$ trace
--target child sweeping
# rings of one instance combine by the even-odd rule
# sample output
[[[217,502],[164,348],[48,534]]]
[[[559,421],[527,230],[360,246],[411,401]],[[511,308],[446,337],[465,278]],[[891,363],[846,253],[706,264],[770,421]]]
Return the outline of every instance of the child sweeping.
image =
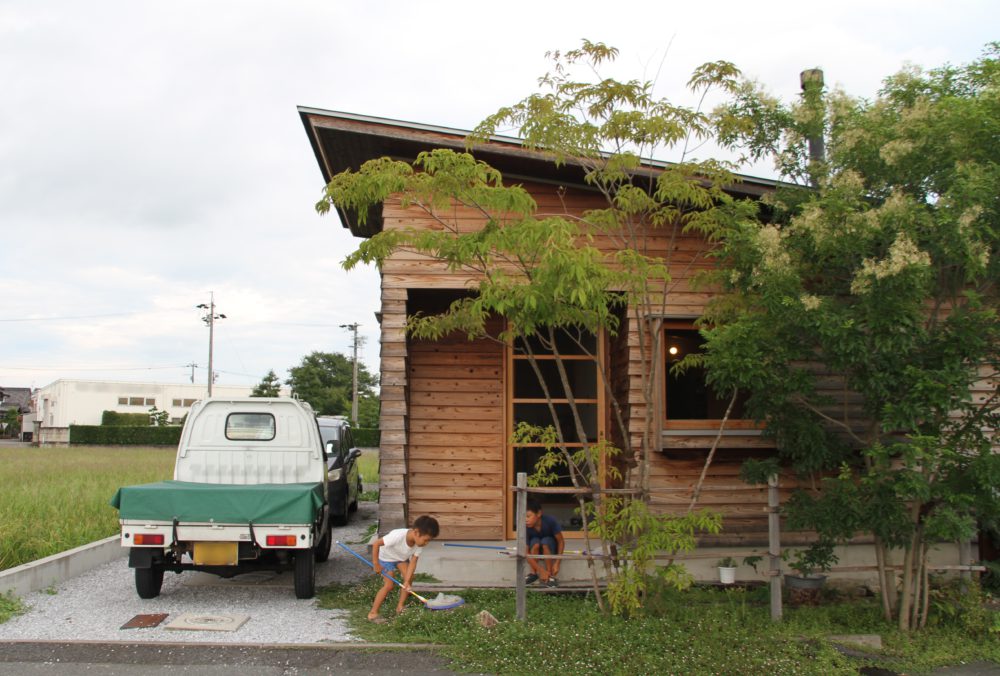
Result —
[[[396,610],[397,615],[402,612],[409,593],[412,579],[416,568],[419,555],[427,544],[439,534],[439,523],[432,517],[425,515],[415,519],[413,528],[403,528],[392,530],[372,545],[372,562],[375,573],[381,576],[384,573],[391,576],[396,570],[400,571],[402,584]],[[386,619],[379,615],[380,607],[393,587],[393,582],[383,577],[383,585],[376,594],[372,607],[367,617],[373,623],[384,623]]]

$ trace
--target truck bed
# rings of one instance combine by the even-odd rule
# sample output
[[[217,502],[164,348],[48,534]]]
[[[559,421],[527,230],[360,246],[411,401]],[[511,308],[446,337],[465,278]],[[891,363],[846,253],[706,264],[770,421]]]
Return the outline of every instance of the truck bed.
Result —
[[[167,480],[155,483],[123,487],[118,490],[109,503],[119,510],[120,519],[127,520],[169,522],[174,521],[225,524],[312,524],[323,504],[323,483],[262,484],[248,485],[216,484]]]

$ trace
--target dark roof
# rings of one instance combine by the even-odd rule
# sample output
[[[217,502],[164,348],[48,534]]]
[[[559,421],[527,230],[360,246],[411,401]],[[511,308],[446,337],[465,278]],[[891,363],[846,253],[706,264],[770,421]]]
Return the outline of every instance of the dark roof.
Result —
[[[0,409],[5,411],[16,407],[22,412],[26,412],[30,410],[31,404],[31,388],[9,387],[4,387],[0,386]]]
[[[435,148],[465,149],[465,140],[470,132],[461,130],[300,106],[298,110],[325,182],[346,169],[356,169],[367,160],[385,156],[411,161],[421,152]],[[570,186],[585,186],[581,165],[570,162],[557,167],[549,154],[526,149],[518,138],[494,136],[487,143],[475,146],[474,155],[499,170],[505,177],[552,182]],[[360,225],[356,216],[338,209],[343,224],[357,237],[369,237],[382,229],[381,209],[373,209],[364,225]],[[739,176],[740,182],[732,187],[730,193],[756,198],[776,187],[776,181],[748,176]],[[646,159],[643,165],[653,172],[659,172],[671,163]]]

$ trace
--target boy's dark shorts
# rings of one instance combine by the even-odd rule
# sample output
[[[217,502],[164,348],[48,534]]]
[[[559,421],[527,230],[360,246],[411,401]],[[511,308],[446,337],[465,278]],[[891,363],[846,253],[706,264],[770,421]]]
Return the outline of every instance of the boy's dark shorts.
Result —
[[[533,548],[536,544],[549,548],[550,552],[556,552],[557,550],[555,538],[547,536],[545,537],[537,538],[537,537],[529,539],[527,544],[529,549]]]

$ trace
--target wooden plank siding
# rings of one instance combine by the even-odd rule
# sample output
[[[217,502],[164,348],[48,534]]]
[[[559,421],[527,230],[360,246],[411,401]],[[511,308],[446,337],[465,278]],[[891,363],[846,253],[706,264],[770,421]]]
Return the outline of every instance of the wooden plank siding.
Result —
[[[462,339],[433,342],[411,341],[383,356],[382,371],[392,369],[398,378],[399,356],[406,358],[406,430],[398,438],[406,453],[396,466],[407,472],[403,493],[409,521],[426,512],[442,523],[442,538],[498,539],[504,537],[505,481],[505,400],[502,347],[496,344]],[[723,513],[727,528],[751,537],[766,530],[766,496],[757,488],[728,493],[711,487],[738,484],[738,459],[762,444],[759,436],[727,437],[719,451],[704,494],[705,503]],[[692,277],[714,264],[704,255],[710,246],[699,235],[675,235],[665,230],[649,236],[647,253],[668,260],[672,275],[665,304],[659,309],[667,316],[690,318],[701,316],[713,290],[693,287]],[[621,403],[633,448],[641,444],[646,404],[641,391],[642,362],[637,324],[630,314],[623,318],[620,334],[607,342],[612,390]],[[381,268],[384,290],[409,290],[411,307],[415,293],[428,290],[459,290],[473,288],[479,279],[475,271],[449,271],[445,264],[411,250],[395,252]],[[384,229],[444,229],[443,220],[460,232],[474,232],[486,223],[481,213],[464,207],[439,212],[440,221],[415,206],[404,210],[398,200],[389,199],[383,206]],[[548,184],[524,183],[538,203],[540,213],[582,216],[586,210],[605,207],[602,196],[583,190],[564,190]],[[651,489],[656,490],[682,487],[691,484],[692,461],[676,465],[666,454],[652,453]],[[703,453],[712,438],[681,434],[669,438],[678,453]],[[679,493],[653,498],[654,505],[665,512],[687,506]],[[383,338],[399,346],[404,329],[396,322],[383,328]],[[593,243],[608,254],[618,250],[611,237],[597,235]],[[387,424],[384,408],[383,430]]]
[[[702,488],[696,509],[705,509],[721,514],[723,518],[723,530],[719,535],[700,536],[699,541],[702,546],[758,546],[767,544],[767,487],[744,484],[739,477],[740,467],[746,459],[767,457],[768,451],[749,449],[733,449],[717,452]],[[708,452],[708,448],[685,450],[673,450],[654,455],[651,460],[651,505],[657,513],[680,515],[686,513]],[[779,478],[781,502],[785,503],[800,483],[791,473],[783,473]],[[783,532],[782,537],[786,545],[808,538],[813,534],[798,534]]]
[[[405,369],[406,342],[400,331],[405,324],[407,289],[387,287],[383,278],[381,305],[380,377],[380,429],[381,433],[380,452],[379,504],[378,511],[380,534],[407,525],[405,479],[407,472],[405,453],[406,442]]]
[[[411,521],[419,515],[428,514],[440,521],[442,538],[499,539],[503,537],[504,471],[505,437],[503,411],[503,346],[489,339],[470,341],[465,336],[451,336],[437,341],[409,341],[407,374],[409,411],[407,456],[408,476],[408,513]]]

